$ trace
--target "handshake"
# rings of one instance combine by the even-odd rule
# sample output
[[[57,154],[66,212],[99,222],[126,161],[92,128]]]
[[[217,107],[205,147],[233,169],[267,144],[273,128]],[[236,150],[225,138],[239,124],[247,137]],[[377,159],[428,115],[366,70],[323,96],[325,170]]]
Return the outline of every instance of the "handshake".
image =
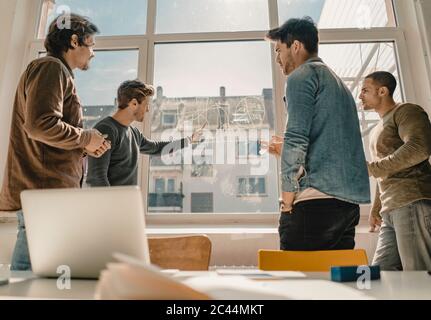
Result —
[[[90,156],[95,158],[99,158],[103,156],[106,152],[107,151],[111,149],[111,143],[109,140],[105,140],[109,137],[106,135],[104,135],[97,130],[93,128],[90,132],[91,138],[89,143],[85,148],[85,153]]]

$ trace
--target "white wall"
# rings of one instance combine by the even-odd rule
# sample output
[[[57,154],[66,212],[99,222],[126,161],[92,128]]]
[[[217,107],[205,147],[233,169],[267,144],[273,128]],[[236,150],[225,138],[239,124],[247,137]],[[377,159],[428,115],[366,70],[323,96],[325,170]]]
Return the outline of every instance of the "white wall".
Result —
[[[424,38],[424,43],[426,50],[426,54],[428,62],[428,67],[430,71],[430,79],[431,77],[431,1],[427,0],[420,0],[417,5],[419,6],[419,11],[421,14],[421,20],[423,23],[424,35],[423,40]]]
[[[10,0],[8,1],[4,1],[0,2],[1,22],[2,20],[0,31],[0,42],[2,45],[0,48],[0,85],[2,82],[4,69],[6,65],[9,43],[12,30],[13,20],[15,13],[16,4],[16,0]]]
[[[6,78],[5,71],[8,60],[9,50],[16,5],[17,0],[0,1],[0,19],[1,23],[0,34],[0,43],[2,44],[0,47],[0,109],[1,115],[0,119],[0,182],[2,181],[3,175],[3,169],[5,164],[7,148],[7,144],[9,133],[11,109],[9,104],[3,102],[7,100],[4,97],[4,83]]]

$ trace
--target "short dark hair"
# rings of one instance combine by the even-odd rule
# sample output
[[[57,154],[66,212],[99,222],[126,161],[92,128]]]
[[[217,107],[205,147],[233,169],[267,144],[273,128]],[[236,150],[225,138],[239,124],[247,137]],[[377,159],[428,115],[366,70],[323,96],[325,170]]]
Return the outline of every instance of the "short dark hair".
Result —
[[[99,28],[87,18],[76,14],[71,13],[66,15],[60,15],[50,24],[44,45],[48,53],[56,56],[60,56],[64,53],[73,48],[70,43],[73,35],[77,35],[79,46],[85,46],[85,40],[90,36],[99,33]],[[63,29],[61,23],[65,23],[64,27]],[[68,21],[65,19],[71,19]]]
[[[307,51],[311,54],[317,54],[318,52],[319,34],[318,29],[312,18],[308,17],[301,18],[296,18],[290,19],[286,22],[280,27],[271,30],[267,33],[266,38],[272,41],[276,41],[280,40],[283,44],[284,43],[290,48],[294,41],[296,40],[304,44]]]
[[[397,81],[395,77],[390,73],[385,71],[378,71],[373,73],[372,73],[365,77],[365,79],[371,79],[378,84],[383,87],[386,87],[389,91],[390,96],[393,97],[395,91],[397,87]]]
[[[148,96],[154,96],[155,90],[153,86],[147,85],[141,81],[137,80],[129,80],[122,83],[118,89],[117,96],[117,100],[118,108],[123,109],[127,109],[129,102],[135,99],[140,103]]]

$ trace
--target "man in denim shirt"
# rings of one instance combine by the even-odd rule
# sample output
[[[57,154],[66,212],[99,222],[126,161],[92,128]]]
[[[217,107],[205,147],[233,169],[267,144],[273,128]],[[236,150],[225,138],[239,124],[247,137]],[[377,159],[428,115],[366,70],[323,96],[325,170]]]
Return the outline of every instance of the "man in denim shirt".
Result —
[[[275,43],[277,61],[287,79],[286,92],[286,101],[288,120],[284,138],[282,143],[283,149],[279,149],[281,164],[282,198],[280,202],[281,215],[279,231],[282,250],[331,250],[354,249],[355,228],[359,222],[360,213],[359,204],[370,203],[369,179],[357,112],[356,104],[349,90],[343,82],[318,56],[318,29],[309,17],[302,19],[291,19],[281,26],[268,32],[267,39]],[[275,140],[269,151],[274,151]]]

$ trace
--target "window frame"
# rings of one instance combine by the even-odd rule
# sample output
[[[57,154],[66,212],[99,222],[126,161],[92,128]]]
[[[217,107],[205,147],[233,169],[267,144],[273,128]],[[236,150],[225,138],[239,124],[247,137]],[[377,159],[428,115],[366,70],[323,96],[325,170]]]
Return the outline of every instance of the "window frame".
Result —
[[[148,0],[147,6],[147,33],[143,35],[123,36],[97,36],[95,50],[124,50],[135,49],[139,50],[138,77],[147,83],[152,83],[154,78],[155,46],[158,44],[171,43],[225,42],[230,41],[263,41],[267,30],[256,31],[161,34],[155,34],[157,0]],[[407,100],[416,101],[413,78],[409,66],[409,59],[404,30],[396,22],[398,1],[386,0],[393,10],[388,11],[388,18],[395,20],[395,27],[375,28],[366,30],[354,29],[326,29],[320,30],[320,44],[363,42],[393,42],[396,58],[400,81],[402,85],[402,96]],[[277,225],[279,212],[272,213],[255,213],[203,214],[189,213],[179,214],[147,213],[147,223],[156,225],[171,224],[224,225],[241,224]],[[276,118],[275,129],[276,133],[281,135],[284,131],[286,117],[283,99],[284,93],[285,79],[275,61],[274,45],[271,45],[271,60],[273,83],[273,101]],[[36,57],[39,52],[44,51],[43,39],[38,39],[39,30],[45,30],[40,27],[41,16],[43,5],[51,0],[38,0],[38,16],[34,30],[34,34],[29,35],[29,48],[27,57],[24,62],[25,66]],[[145,209],[147,206],[147,200],[149,188],[149,170],[141,170],[150,167],[150,157],[142,157],[139,169],[139,184],[142,189]],[[269,26],[273,28],[279,26],[278,4],[277,0],[268,0]],[[148,116],[141,129],[146,136],[151,136],[150,120]],[[361,216],[367,215],[370,210],[370,205],[361,206]],[[276,171],[280,173],[280,163]]]
[[[236,193],[236,197],[241,198],[260,198],[267,197],[269,196],[267,190],[267,177],[265,176],[255,176],[251,175],[249,176],[237,176],[236,179],[236,188],[237,186]],[[258,188],[259,181],[262,180],[264,181],[265,192],[263,193],[258,192],[254,193],[248,193],[248,192],[243,194],[239,192],[240,182],[241,179],[244,179],[246,182],[246,189],[247,191],[250,186],[250,180],[255,178],[256,182],[256,187]]]
[[[176,112],[174,111],[162,111],[162,127],[166,128],[170,128],[175,127],[178,121],[178,117]],[[171,123],[165,121],[165,116],[172,116],[174,117],[174,121]]]

